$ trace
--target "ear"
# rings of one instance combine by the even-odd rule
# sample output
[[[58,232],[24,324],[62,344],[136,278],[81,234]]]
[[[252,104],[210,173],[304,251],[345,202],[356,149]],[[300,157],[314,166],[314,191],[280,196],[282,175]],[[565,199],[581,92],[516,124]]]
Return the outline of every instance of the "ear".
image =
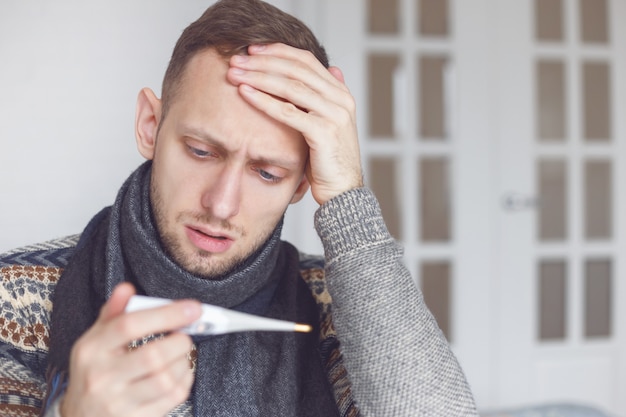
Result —
[[[138,96],[136,108],[135,131],[137,146],[140,153],[143,157],[150,160],[154,158],[156,139],[158,129],[161,115],[161,102],[156,96],[153,91],[148,88],[143,88],[140,92]]]
[[[308,190],[309,188],[309,183],[308,179],[306,175],[302,175],[302,179],[297,188],[290,202],[290,204],[292,204],[296,203],[302,199]]]

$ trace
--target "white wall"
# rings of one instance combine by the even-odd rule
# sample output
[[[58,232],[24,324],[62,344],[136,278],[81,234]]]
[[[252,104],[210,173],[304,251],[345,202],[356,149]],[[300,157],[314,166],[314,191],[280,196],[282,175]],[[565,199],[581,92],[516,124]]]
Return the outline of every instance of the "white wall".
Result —
[[[101,208],[112,203],[119,187],[132,170],[142,161],[135,147],[133,128],[135,100],[139,90],[146,85],[160,94],[161,80],[176,40],[184,28],[201,14],[214,1],[186,0],[91,0],[2,0],[0,8],[0,252],[19,246],[80,232],[88,220]],[[316,240],[299,238],[301,229],[294,230],[299,221],[288,215],[285,237],[302,245],[305,250],[317,252]],[[291,0],[270,1],[288,12],[295,11]],[[309,219],[314,207],[309,199],[304,208]]]

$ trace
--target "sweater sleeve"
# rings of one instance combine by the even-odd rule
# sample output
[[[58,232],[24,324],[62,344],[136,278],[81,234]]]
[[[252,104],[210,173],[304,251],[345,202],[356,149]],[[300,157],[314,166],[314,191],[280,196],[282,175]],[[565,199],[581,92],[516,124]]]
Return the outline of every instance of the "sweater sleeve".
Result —
[[[332,314],[355,400],[363,416],[389,417],[416,416],[478,416],[474,400],[462,370],[448,343],[425,304],[421,293],[402,261],[403,251],[389,233],[383,220],[377,200],[368,188],[358,188],[341,194],[320,207],[315,215],[315,226],[324,247],[328,285],[333,300]]]

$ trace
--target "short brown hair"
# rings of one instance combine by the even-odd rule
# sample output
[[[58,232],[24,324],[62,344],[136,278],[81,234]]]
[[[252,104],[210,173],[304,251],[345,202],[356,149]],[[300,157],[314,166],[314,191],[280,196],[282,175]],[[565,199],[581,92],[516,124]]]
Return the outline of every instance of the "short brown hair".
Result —
[[[175,96],[187,64],[196,53],[209,48],[213,48],[226,59],[237,54],[247,54],[248,46],[255,44],[283,43],[300,49],[309,50],[327,69],[329,64],[326,52],[309,28],[299,20],[275,7],[260,0],[220,0],[207,9],[200,18],[188,26],[177,41],[164,78],[162,88],[162,98],[163,106],[161,120],[165,118],[170,103]]]

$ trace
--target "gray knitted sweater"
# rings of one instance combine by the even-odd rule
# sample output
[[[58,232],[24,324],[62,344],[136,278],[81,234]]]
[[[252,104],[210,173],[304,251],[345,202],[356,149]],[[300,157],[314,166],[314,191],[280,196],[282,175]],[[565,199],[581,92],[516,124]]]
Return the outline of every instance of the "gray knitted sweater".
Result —
[[[324,246],[326,266],[325,272],[333,302],[332,307],[334,323],[341,346],[355,401],[363,416],[389,417],[414,416],[478,416],[471,392],[461,369],[446,340],[424,302],[422,295],[402,261],[403,251],[389,233],[383,220],[377,200],[369,189],[361,188],[350,191],[330,201],[318,210],[315,217],[315,225]]]
[[[325,270],[303,270],[303,277],[314,290],[314,295],[324,310],[321,317],[325,338],[338,336],[342,357],[332,354],[327,366],[339,407],[345,415],[373,417],[444,416],[448,417],[477,415],[472,395],[462,371],[447,342],[427,308],[420,292],[402,261],[402,249],[389,234],[383,221],[377,201],[370,189],[360,188],[344,193],[320,207],[315,216],[315,226],[324,246]],[[28,416],[37,414],[45,388],[44,373],[48,344],[51,297],[57,280],[77,240],[75,236],[0,255],[0,414],[8,416]],[[192,411],[189,401],[171,412],[169,416],[190,416]],[[47,417],[58,416],[57,406],[48,408]],[[349,405],[355,400],[358,411]],[[346,385],[344,368],[350,383]],[[321,284],[325,291],[318,291]]]

